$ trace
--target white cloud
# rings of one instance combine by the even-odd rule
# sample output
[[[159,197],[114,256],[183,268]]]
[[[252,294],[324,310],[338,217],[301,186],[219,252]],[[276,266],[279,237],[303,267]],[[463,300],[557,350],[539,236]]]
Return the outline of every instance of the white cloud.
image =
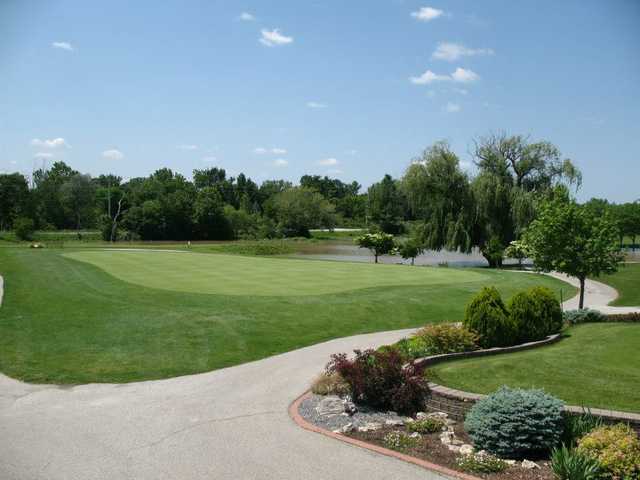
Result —
[[[66,141],[62,138],[47,139],[41,140],[37,138],[31,139],[31,145],[35,147],[42,148],[51,149],[66,148],[70,148],[70,145],[66,143]]]
[[[411,16],[415,18],[420,21],[428,22],[442,16],[444,13],[444,11],[430,7],[421,7],[419,10],[411,13]]]
[[[74,48],[70,43],[66,42],[54,42],[50,45],[54,48],[61,49],[68,51],[74,51]]]
[[[455,61],[462,57],[471,56],[479,56],[494,55],[495,52],[491,49],[484,48],[480,49],[474,49],[468,48],[461,44],[446,42],[440,42],[432,55],[432,59],[451,61]]]
[[[445,107],[445,111],[449,113],[457,113],[461,111],[461,106],[458,104],[452,102],[448,102]]]
[[[261,37],[259,40],[262,44],[270,47],[277,46],[286,45],[292,43],[294,39],[292,37],[281,34],[279,29],[268,30],[263,28],[261,31]]]
[[[254,147],[253,153],[258,154],[264,154],[268,152],[269,151],[265,148],[261,147],[256,147],[255,149]]]
[[[213,156],[206,156],[202,158],[202,161],[205,163],[213,163],[217,162],[217,157]]]
[[[278,158],[272,162],[272,165],[275,167],[284,167],[288,166],[288,161],[284,159],[280,158]]]
[[[410,81],[415,84],[420,85],[428,84],[433,82],[440,81],[450,81],[451,77],[447,75],[440,75],[436,74],[430,70],[426,70],[424,73],[417,77],[410,77]]]
[[[315,109],[320,109],[325,108],[328,106],[326,104],[313,101],[310,101],[306,103],[307,107]]]
[[[276,147],[269,149],[262,147],[258,147],[254,148],[253,153],[260,155],[270,153],[277,155],[282,155],[287,154],[287,150],[283,148]]]
[[[256,19],[254,15],[248,12],[243,12],[239,15],[238,19],[244,21],[253,21]]]
[[[197,150],[199,146],[195,145],[187,144],[181,144],[183,145],[179,145],[175,148],[177,148],[181,150],[189,150],[187,151]]]
[[[458,67],[451,75],[452,81],[463,83],[468,83],[476,81],[480,78],[476,73],[471,70],[469,70]]]
[[[414,84],[424,85],[436,82],[446,82],[451,81],[461,83],[470,83],[479,79],[480,77],[473,71],[458,67],[454,72],[449,75],[436,74],[430,70],[426,70],[424,73],[417,77],[413,76],[408,79]]]
[[[327,158],[318,161],[318,164],[322,166],[334,166],[339,164],[339,161],[335,158]]]
[[[117,149],[110,149],[102,152],[102,157],[109,160],[120,160],[124,158],[124,154],[120,151]]]
[[[53,158],[53,154],[48,152],[39,152],[34,155],[34,157],[35,159],[40,160],[44,160],[48,159]]]
[[[272,148],[271,151],[271,153],[280,155],[283,154],[287,154],[287,150],[283,148]]]
[[[358,152],[358,150],[354,149],[350,149],[346,151],[347,154],[352,155],[356,155]]]

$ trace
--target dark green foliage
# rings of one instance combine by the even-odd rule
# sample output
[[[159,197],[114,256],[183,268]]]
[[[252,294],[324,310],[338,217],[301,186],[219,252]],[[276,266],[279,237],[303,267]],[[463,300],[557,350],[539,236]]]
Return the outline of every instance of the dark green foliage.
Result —
[[[597,480],[602,478],[600,468],[598,461],[576,450],[568,449],[564,444],[561,447],[553,450],[551,460],[551,467],[557,480]]]
[[[589,410],[585,410],[582,414],[577,415],[566,412],[564,414],[564,428],[562,436],[562,443],[572,448],[576,445],[579,439],[593,430],[603,425],[603,422],[601,418],[592,414]]]
[[[446,323],[441,324],[429,325],[419,330],[410,338],[412,358],[422,357],[426,356],[469,351],[476,350],[478,347],[479,336],[465,327],[454,324]]]
[[[587,323],[602,322],[607,321],[607,316],[600,312],[596,310],[588,309],[581,309],[577,310],[568,310],[563,313],[563,320],[572,325],[575,325],[583,323]]]
[[[35,229],[34,221],[30,218],[24,217],[19,217],[14,220],[13,224],[14,230],[16,237],[20,240],[32,240]]]
[[[354,402],[371,406],[375,408],[390,410],[410,415],[422,409],[428,393],[427,381],[413,365],[405,365],[404,358],[392,349],[387,351],[361,350],[354,350],[355,358],[349,360],[345,353],[332,355],[331,360],[327,365],[326,370],[327,374],[338,373],[349,384],[351,396]]]
[[[517,329],[512,319],[510,318],[498,291],[495,287],[484,287],[472,300],[467,306],[463,323],[465,327],[479,335],[479,344],[484,348],[509,346],[515,344],[517,337]]]
[[[559,443],[563,429],[563,402],[541,390],[526,390],[504,387],[480,400],[471,408],[465,420],[465,426],[477,449],[484,450],[504,458],[516,458],[533,457],[547,453]]]
[[[509,314],[511,319],[516,326],[518,331],[518,338],[517,342],[521,343],[540,340],[550,335],[559,332],[562,326],[562,311],[559,302],[551,290],[543,287],[535,287],[527,291],[520,292],[513,296],[508,305]]]
[[[355,243],[361,248],[367,248],[374,254],[375,263],[378,263],[378,257],[392,252],[395,246],[393,235],[381,232],[377,233],[368,233],[355,239]]]
[[[370,186],[368,190],[367,201],[367,212],[372,221],[385,233],[392,234],[398,234],[403,232],[403,220],[406,202],[402,193],[398,186],[398,182],[389,175],[385,175],[381,181]]]

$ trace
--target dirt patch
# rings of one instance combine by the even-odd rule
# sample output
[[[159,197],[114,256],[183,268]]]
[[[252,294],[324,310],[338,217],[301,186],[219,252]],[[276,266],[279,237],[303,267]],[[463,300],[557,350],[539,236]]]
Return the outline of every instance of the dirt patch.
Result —
[[[448,448],[440,442],[439,433],[422,435],[416,447],[406,449],[400,452],[457,471],[462,471],[457,467],[456,460],[459,455]],[[521,468],[518,464],[511,466],[501,473],[486,474],[470,472],[463,472],[482,478],[492,480],[553,480],[554,476],[548,461],[536,461],[540,468],[528,470]],[[405,431],[404,429],[395,427],[385,427],[379,430],[366,432],[353,432],[346,434],[346,436],[387,448],[384,443],[384,436],[393,431]],[[467,443],[472,443],[462,426],[455,426],[456,437]]]

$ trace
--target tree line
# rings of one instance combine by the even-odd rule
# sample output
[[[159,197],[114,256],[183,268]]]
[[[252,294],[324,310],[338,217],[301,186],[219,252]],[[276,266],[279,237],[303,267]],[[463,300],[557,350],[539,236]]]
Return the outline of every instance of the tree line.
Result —
[[[532,142],[526,136],[492,134],[474,141],[472,154],[476,172],[473,176],[462,168],[459,158],[446,142],[437,142],[412,161],[401,178],[384,177],[362,192],[360,184],[314,175],[304,175],[297,186],[285,180],[266,180],[259,185],[244,174],[232,178],[221,168],[195,169],[191,180],[167,168],[159,169],[149,176],[125,180],[111,173],[94,177],[78,172],[63,162],[35,171],[31,183],[20,173],[0,175],[0,231],[26,225],[36,229],[100,229],[105,240],[139,239],[146,240],[214,240],[308,236],[310,229],[340,226],[358,226],[393,234],[408,232],[414,244],[423,248],[469,251],[477,247],[492,266],[500,266],[506,248],[519,238],[536,216],[542,201],[548,199],[558,187],[577,190],[582,182],[581,173],[570,160],[563,158],[558,148],[547,141]],[[640,203],[613,204],[601,199],[587,201],[587,207],[614,219],[621,239],[629,236],[634,243],[640,232]]]

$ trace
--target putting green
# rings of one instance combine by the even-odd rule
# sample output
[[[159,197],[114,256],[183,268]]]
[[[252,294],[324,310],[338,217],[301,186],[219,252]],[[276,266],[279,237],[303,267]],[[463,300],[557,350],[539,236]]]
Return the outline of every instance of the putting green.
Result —
[[[393,265],[354,263],[273,258],[246,257],[234,255],[149,251],[91,250],[63,254],[68,258],[92,264],[121,280],[146,287],[183,292],[225,295],[276,296],[312,295],[327,294],[373,287],[406,285],[411,286],[476,282],[484,280],[486,276],[479,272],[437,268],[425,268]]]

